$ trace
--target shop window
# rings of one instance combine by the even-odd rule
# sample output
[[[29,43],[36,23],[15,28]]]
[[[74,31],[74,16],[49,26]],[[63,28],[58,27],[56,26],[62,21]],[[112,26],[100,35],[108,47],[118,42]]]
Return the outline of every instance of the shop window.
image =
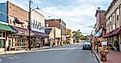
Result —
[[[14,42],[12,40],[12,48],[14,46]]]
[[[5,40],[1,39],[0,40],[0,48],[4,48],[5,46]]]
[[[4,33],[6,32],[3,32],[3,36],[4,38],[6,34]]]
[[[2,37],[2,32],[0,30],[0,37]]]
[[[11,41],[10,39],[8,45],[11,45]]]

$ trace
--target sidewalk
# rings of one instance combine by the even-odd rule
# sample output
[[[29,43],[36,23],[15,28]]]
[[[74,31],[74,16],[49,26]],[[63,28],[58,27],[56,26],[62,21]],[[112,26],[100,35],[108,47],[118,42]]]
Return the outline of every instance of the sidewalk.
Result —
[[[106,61],[100,61],[100,56],[98,52],[97,54],[95,50],[94,53],[95,51],[95,55],[99,56],[97,58],[100,62],[101,63],[121,63],[121,52],[119,51],[110,51],[110,53],[108,55],[108,60]]]
[[[44,46],[46,47],[37,48],[33,48],[30,50],[25,51],[27,50],[25,49],[14,51],[4,51],[0,52],[0,55],[13,54],[20,53],[33,52],[37,50],[41,50],[51,48],[48,46]]]

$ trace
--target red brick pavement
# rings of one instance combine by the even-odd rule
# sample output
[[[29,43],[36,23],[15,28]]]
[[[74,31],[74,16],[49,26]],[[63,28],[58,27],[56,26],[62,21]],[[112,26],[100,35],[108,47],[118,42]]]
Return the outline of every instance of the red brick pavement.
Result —
[[[110,51],[110,53],[108,55],[108,60],[106,61],[101,62],[103,63],[121,63],[121,52],[119,51]],[[98,53],[99,57],[101,56],[99,55]]]

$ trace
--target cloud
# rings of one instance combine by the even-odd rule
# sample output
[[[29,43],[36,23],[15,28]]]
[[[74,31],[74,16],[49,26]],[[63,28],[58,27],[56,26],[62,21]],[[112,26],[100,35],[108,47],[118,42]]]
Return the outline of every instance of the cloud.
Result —
[[[107,9],[110,4],[110,2],[113,0],[53,0],[55,1],[51,0],[33,0],[32,7],[32,8],[36,8],[34,7],[39,6],[42,11],[42,13],[46,16],[47,20],[49,18],[60,18],[64,20],[66,22],[67,26],[68,27],[74,30],[76,30],[80,29],[82,33],[86,33],[89,34],[91,29],[92,29],[91,27],[93,26],[96,21],[95,20],[95,14],[97,7],[101,7],[101,9]],[[25,9],[28,9],[28,1],[30,0],[9,0],[11,1],[17,5]],[[4,1],[6,0],[1,0]]]

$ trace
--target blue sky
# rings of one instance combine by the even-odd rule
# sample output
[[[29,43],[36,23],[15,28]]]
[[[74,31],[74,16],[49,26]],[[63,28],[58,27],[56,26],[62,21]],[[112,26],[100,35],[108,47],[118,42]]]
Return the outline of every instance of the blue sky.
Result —
[[[101,7],[101,9],[106,10],[110,4],[112,0],[33,0],[32,7],[33,9],[37,7],[37,6],[41,9],[43,14],[44,14],[46,18],[50,19],[51,18],[60,18],[65,22],[66,22],[68,28],[72,28],[70,29],[75,30],[81,29],[79,30],[84,34],[90,34],[90,33],[92,29],[92,25],[93,27],[96,21],[95,20],[95,14],[97,7]],[[28,1],[30,0],[8,0],[15,4],[25,9],[28,9]],[[5,2],[7,0],[1,0],[1,2]]]

